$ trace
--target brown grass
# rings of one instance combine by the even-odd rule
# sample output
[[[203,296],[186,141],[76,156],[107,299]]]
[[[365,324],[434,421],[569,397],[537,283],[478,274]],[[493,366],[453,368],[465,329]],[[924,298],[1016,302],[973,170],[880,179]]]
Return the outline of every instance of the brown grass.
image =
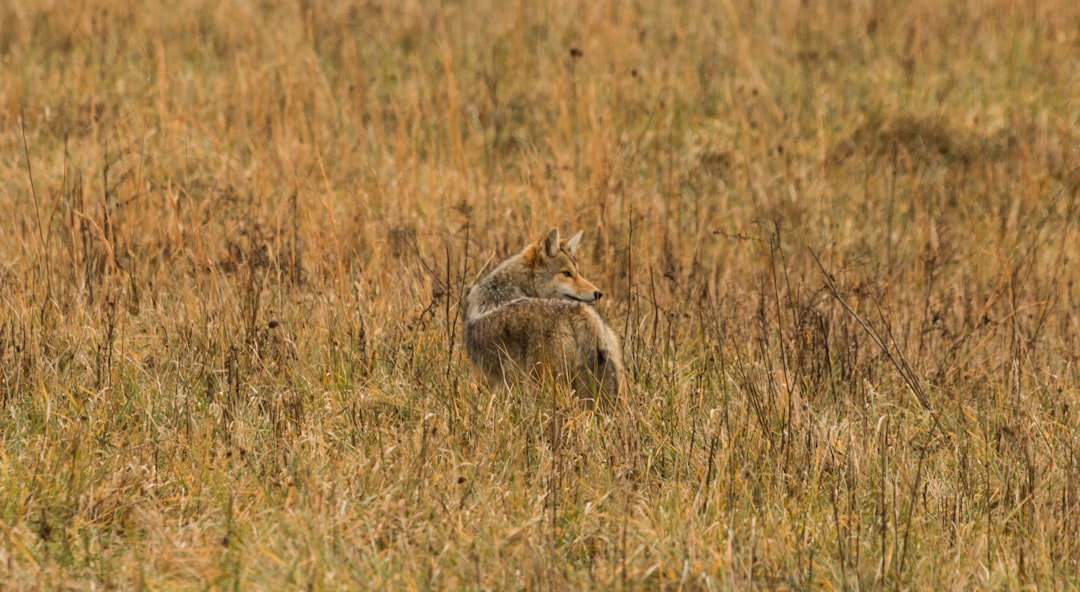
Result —
[[[1079,258],[1080,4],[1067,1],[764,3],[614,3],[220,2],[12,1],[0,11],[0,353],[0,588],[472,589],[1080,588]],[[632,413],[572,416],[562,447],[547,447],[541,430],[558,399],[543,393],[493,394],[470,374],[459,336],[462,291],[495,261],[555,225],[585,231],[583,271],[611,297],[600,308],[622,335],[633,383]]]

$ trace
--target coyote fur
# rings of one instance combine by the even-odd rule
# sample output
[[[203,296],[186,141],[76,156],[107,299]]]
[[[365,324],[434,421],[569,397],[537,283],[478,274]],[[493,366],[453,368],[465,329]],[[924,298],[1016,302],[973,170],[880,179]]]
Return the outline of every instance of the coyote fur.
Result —
[[[464,337],[468,355],[492,385],[504,385],[523,375],[540,380],[551,377],[571,385],[587,406],[592,407],[596,400],[622,399],[626,388],[625,371],[619,339],[591,304],[604,294],[580,274],[575,256],[583,232],[579,231],[568,239],[561,240],[558,228],[553,228],[546,235],[503,262],[468,290],[464,312]]]

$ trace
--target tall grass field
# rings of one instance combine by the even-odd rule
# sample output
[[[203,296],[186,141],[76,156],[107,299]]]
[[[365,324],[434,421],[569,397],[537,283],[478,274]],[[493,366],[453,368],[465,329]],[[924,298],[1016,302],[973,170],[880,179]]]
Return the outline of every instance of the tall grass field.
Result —
[[[1080,4],[1071,0],[590,2],[314,0],[10,0],[0,4],[0,588],[7,590],[908,590],[1077,590],[1080,581]],[[585,234],[578,254],[582,274],[606,293],[596,306],[623,341],[631,391],[624,405],[587,411],[564,388],[492,388],[471,369],[462,340],[461,305],[475,279],[553,227]]]

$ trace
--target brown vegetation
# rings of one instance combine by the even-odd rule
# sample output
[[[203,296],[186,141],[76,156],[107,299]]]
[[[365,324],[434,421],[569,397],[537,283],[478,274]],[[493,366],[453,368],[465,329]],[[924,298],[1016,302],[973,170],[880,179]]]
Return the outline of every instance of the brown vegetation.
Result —
[[[1080,120],[1080,4],[1071,1],[675,3],[336,2],[13,0],[0,10],[0,440],[0,577],[3,588],[122,588],[380,589],[1077,588],[1080,565],[1080,351],[1077,127]],[[470,373],[460,340],[463,289],[495,262],[551,226],[585,229],[581,270],[605,292],[602,311],[623,338],[634,404],[631,414],[571,414],[560,447],[548,447],[541,431],[552,411],[571,403],[554,395],[494,395]]]

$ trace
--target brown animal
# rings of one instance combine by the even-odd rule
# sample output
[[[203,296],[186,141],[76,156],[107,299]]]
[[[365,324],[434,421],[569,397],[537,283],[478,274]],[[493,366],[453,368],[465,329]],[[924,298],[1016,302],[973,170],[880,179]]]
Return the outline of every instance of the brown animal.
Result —
[[[591,304],[604,294],[580,274],[575,255],[583,231],[561,241],[559,230],[553,227],[546,235],[503,262],[468,290],[464,315],[464,337],[469,357],[493,385],[505,385],[523,376],[538,380],[554,377],[571,385],[579,396],[591,408],[597,399],[621,398],[626,392],[626,375],[619,339]]]

